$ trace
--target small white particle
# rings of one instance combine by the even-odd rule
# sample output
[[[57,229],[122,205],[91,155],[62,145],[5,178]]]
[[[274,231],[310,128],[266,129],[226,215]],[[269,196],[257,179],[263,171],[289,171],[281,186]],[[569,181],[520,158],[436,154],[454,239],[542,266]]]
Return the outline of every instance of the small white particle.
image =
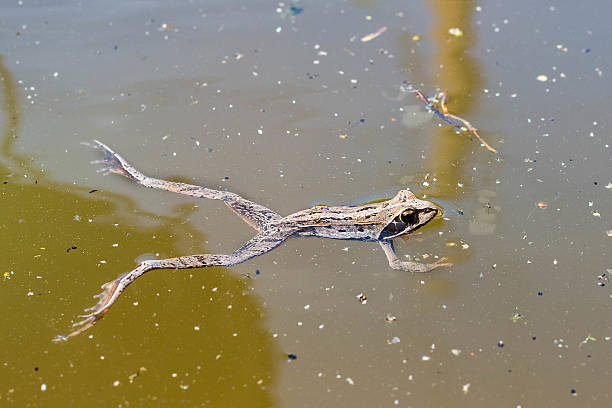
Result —
[[[46,384],[43,383],[41,386],[41,391],[46,391],[47,387]]]

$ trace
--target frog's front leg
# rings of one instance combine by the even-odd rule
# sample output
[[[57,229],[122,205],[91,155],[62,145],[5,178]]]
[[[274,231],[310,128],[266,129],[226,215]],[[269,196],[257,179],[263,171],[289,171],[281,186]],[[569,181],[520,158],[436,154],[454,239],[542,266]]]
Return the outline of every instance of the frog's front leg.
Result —
[[[420,273],[428,272],[438,267],[447,266],[452,266],[452,263],[446,263],[447,258],[441,258],[434,263],[426,264],[408,261],[403,261],[398,258],[395,253],[392,241],[386,240],[380,240],[378,241],[386,255],[391,268],[404,271]]]

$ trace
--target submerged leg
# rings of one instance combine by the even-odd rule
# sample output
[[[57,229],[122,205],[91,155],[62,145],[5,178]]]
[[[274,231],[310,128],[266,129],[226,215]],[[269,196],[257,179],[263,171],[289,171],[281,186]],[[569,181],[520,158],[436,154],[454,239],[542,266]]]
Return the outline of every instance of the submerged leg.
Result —
[[[116,279],[103,285],[103,292],[95,296],[100,302],[84,311],[91,313],[80,316],[85,319],[72,325],[81,327],[67,335],[58,335],[53,341],[64,341],[85,331],[97,323],[110,308],[129,284],[150,270],[159,269],[179,269],[196,268],[212,266],[232,266],[272,250],[283,242],[290,236],[292,232],[273,231],[259,234],[233,253],[228,255],[220,254],[199,254],[159,260],[147,260],[142,262],[131,271],[126,274],[121,275]]]
[[[166,181],[149,177],[138,170],[117,153],[101,142],[94,140],[94,144],[84,142],[84,144],[102,151],[104,155],[103,159],[92,162],[106,165],[98,171],[106,174],[115,173],[131,179],[144,186],[168,191],[200,198],[206,198],[224,201],[234,212],[240,216],[250,225],[261,233],[266,227],[282,218],[279,214],[266,207],[243,198],[237,194],[231,192],[211,189],[205,187],[183,183]]]
[[[445,266],[452,266],[452,264],[444,262],[448,258],[441,258],[435,262],[430,264],[425,264],[416,262],[404,261],[398,259],[395,253],[392,241],[386,240],[380,240],[378,241],[385,253],[389,262],[389,266],[394,269],[412,272],[416,272],[421,273],[428,272],[438,267]]]

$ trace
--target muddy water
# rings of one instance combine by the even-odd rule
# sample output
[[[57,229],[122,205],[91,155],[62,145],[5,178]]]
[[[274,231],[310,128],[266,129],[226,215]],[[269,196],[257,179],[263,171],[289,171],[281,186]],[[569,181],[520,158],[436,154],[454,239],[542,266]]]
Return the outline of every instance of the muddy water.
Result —
[[[607,2],[591,2],[577,10],[569,4],[516,5],[509,2],[351,2],[238,3],[211,1],[169,5],[162,2],[105,2],[34,4],[26,1],[0,5],[0,53],[2,153],[0,168],[1,192],[0,405],[5,406],[363,406],[439,407],[444,406],[607,406],[612,357],[611,291],[608,282],[612,228],[611,125],[608,104],[611,47]],[[99,325],[63,344],[51,343],[53,336],[67,332],[102,284],[131,269],[137,259],[199,253],[229,253],[251,237],[254,231],[220,204],[143,189],[117,176],[102,177],[90,163],[98,154],[78,143],[95,138],[105,141],[147,174],[232,190],[284,214],[317,204],[357,204],[389,196],[406,187],[444,206],[445,215],[409,239],[395,243],[399,254],[426,261],[447,255],[455,266],[419,276],[390,270],[380,247],[371,243],[294,239],[265,255],[235,267],[187,271],[155,271],[133,283]],[[447,89],[449,111],[470,121],[499,153],[489,153],[473,138],[442,125],[413,96],[400,90],[403,80],[418,84],[425,93]],[[384,26],[388,29],[367,42],[360,39]]]

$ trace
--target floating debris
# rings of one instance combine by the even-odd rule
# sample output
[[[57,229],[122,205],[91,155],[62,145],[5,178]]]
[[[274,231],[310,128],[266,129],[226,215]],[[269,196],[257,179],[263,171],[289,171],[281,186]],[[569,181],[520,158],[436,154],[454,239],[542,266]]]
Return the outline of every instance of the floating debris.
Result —
[[[382,34],[387,30],[387,27],[385,26],[380,27],[377,31],[364,36],[361,39],[362,42],[367,42],[372,40],[376,38]]]
[[[587,344],[590,341],[597,341],[597,339],[593,337],[592,337],[589,333],[584,340],[579,344],[579,347],[583,345],[583,344]]]
[[[536,76],[536,79],[541,82],[547,82],[548,80],[548,76],[543,74]]]
[[[488,145],[480,136],[477,131],[467,120],[449,113],[446,104],[448,97],[447,91],[439,92],[431,98],[425,97],[421,91],[412,84],[408,84],[400,88],[406,92],[415,93],[418,99],[419,99],[425,104],[428,109],[445,122],[450,125],[461,131],[468,131],[476,137],[484,147],[493,153],[497,153],[497,150]],[[438,105],[439,109],[434,106]]]
[[[400,338],[396,336],[395,335],[392,339],[388,339],[386,343],[390,345],[400,343]]]
[[[448,30],[448,33],[455,37],[459,37],[463,36],[463,32],[460,28],[456,27],[453,27]]]
[[[513,323],[515,323],[523,319],[524,317],[519,313],[515,313],[510,317],[510,321],[511,319]]]
[[[391,323],[397,321],[397,317],[393,315],[390,313],[388,313],[385,317],[385,321]]]
[[[361,304],[366,304],[367,302],[367,297],[364,293],[360,293],[360,294],[356,296],[356,297]]]

